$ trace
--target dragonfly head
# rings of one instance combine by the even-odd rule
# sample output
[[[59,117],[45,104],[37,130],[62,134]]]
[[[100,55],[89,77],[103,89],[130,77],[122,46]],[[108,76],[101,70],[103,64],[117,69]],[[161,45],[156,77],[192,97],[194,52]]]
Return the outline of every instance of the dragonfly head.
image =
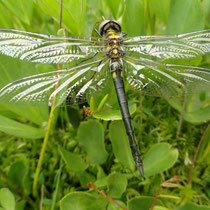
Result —
[[[117,21],[113,20],[105,20],[102,22],[101,23],[99,27],[99,31],[102,37],[103,36],[110,30],[114,30],[112,31],[119,33],[121,32],[121,27],[119,23]]]

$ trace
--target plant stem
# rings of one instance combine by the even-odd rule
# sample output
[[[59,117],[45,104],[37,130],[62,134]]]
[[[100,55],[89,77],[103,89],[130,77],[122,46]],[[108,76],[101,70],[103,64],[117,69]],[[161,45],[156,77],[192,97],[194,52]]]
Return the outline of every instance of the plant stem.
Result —
[[[33,196],[36,197],[37,193],[37,184],[41,168],[44,156],[44,155],[46,148],[49,137],[51,127],[53,118],[53,115],[55,107],[55,103],[56,95],[53,100],[52,106],[50,111],[50,115],[49,118],[46,132],[43,143],[40,155],[38,162],[37,168],[36,169],[35,176],[33,184]],[[56,84],[56,90],[57,88],[58,84],[57,86]]]
[[[206,134],[207,134],[208,129],[210,128],[210,123],[209,123],[202,136],[196,149],[193,159],[190,169],[188,174],[187,183],[191,182],[190,181],[191,176],[192,172],[193,169],[196,161],[199,150],[202,143]]]
[[[55,109],[56,95],[55,96],[53,99],[52,105],[51,107],[50,114],[49,118],[46,132],[43,143],[40,155],[38,162],[37,168],[36,169],[35,176],[33,184],[33,193],[34,197],[36,197],[37,191],[37,185],[40,172],[43,160],[44,155],[46,148],[49,137],[51,127],[53,119],[54,109]],[[60,30],[62,26],[62,0],[60,0],[60,10],[59,25]],[[61,69],[60,64],[57,65],[57,66],[58,71],[59,70]],[[56,85],[55,90],[58,88],[59,82],[59,80]],[[59,77],[59,72],[57,74]]]

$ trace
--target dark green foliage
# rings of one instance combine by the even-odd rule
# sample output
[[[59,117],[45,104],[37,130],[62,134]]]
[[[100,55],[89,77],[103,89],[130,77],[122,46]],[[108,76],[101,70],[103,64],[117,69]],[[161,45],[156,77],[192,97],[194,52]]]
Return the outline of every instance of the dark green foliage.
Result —
[[[165,181],[179,175],[181,181],[180,185],[163,187],[156,204],[160,209],[195,210],[209,209],[210,201],[210,128],[206,132],[190,179],[187,184],[188,175],[193,156],[210,118],[210,108],[209,104],[198,102],[187,102],[180,135],[176,137],[183,101],[167,100],[161,98],[146,96],[127,88],[134,128],[137,141],[143,155],[143,160],[145,167],[145,178],[140,177],[133,160],[123,125],[121,121],[107,121],[119,119],[120,115],[119,107],[116,103],[116,93],[111,94],[107,97],[105,93],[98,102],[96,97],[96,105],[91,101],[91,111],[96,111],[90,116],[86,116],[82,107],[77,106],[62,108],[56,108],[47,148],[45,153],[38,184],[39,195],[32,200],[31,190],[35,172],[49,116],[49,107],[34,107],[14,106],[0,101],[0,209],[18,209],[39,209],[40,199],[44,209],[81,210],[91,209],[120,209],[116,205],[96,192],[87,187],[87,182],[92,182],[101,190],[105,191],[107,195],[114,199],[121,205],[131,210],[136,209],[146,210],[150,208],[160,185]],[[103,1],[93,0],[89,1],[81,0],[63,0],[63,10],[62,27],[66,28],[68,35],[78,35],[91,36],[94,24],[101,20],[102,15],[107,19],[116,19],[122,23],[122,29],[130,36],[157,34],[175,34],[210,28],[210,5],[209,0],[131,0]],[[9,0],[0,2],[0,28],[11,28],[47,34],[57,34],[59,27],[59,14],[60,6],[58,0]],[[25,76],[56,69],[56,66],[31,64],[23,62],[0,55],[0,88],[13,80]],[[210,68],[208,55],[201,59],[194,61],[196,65],[204,66]],[[209,92],[201,94],[199,100],[204,101],[209,98]],[[111,108],[106,106],[107,101],[112,104]]]

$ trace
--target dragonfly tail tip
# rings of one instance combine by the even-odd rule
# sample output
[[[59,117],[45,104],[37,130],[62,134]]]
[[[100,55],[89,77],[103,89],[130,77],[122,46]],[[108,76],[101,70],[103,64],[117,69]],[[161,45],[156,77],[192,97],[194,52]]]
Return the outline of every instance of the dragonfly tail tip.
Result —
[[[138,169],[141,176],[144,177],[144,171],[143,166],[139,166]]]

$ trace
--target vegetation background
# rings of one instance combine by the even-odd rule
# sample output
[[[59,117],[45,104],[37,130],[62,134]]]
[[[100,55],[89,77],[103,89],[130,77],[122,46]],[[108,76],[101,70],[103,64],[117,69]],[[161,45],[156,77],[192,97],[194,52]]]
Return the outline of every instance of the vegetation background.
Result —
[[[145,171],[145,178],[141,177],[135,169],[124,128],[121,121],[111,121],[96,119],[97,115],[85,116],[82,107],[76,106],[61,108],[56,108],[53,113],[53,119],[50,123],[51,127],[49,136],[46,131],[50,112],[48,107],[22,107],[0,102],[0,155],[0,209],[79,209],[121,209],[116,204],[91,188],[95,186],[126,209],[145,210],[151,208],[158,190],[162,187],[154,209],[199,210],[209,209],[210,201],[210,127],[207,122],[210,118],[210,108],[209,103],[197,103],[187,102],[185,112],[181,114],[183,101],[171,100],[146,96],[135,91],[128,89],[128,99],[131,105],[134,129],[143,156]],[[206,29],[210,29],[210,0],[106,0],[102,1],[94,0],[63,0],[63,12],[62,25],[67,31],[68,35],[92,36],[93,26],[104,17],[106,19],[115,19],[122,23],[122,29],[130,36],[162,34],[176,34]],[[57,34],[59,27],[60,0],[0,0],[0,28],[10,28],[46,34]],[[0,88],[9,82],[27,75],[31,75],[44,70],[53,70],[57,66],[39,65],[25,63],[0,55]],[[49,138],[40,173],[36,185],[34,179],[36,178],[37,164],[43,144],[43,138]],[[108,112],[102,111],[103,115],[99,118],[110,120],[119,115],[119,107],[112,107]],[[210,68],[209,63],[210,59],[208,55],[198,60],[193,64]],[[203,140],[196,158],[195,167],[191,168],[194,155],[198,147],[200,140]],[[185,119],[181,123],[180,118]],[[171,178],[171,182],[165,182]],[[87,186],[91,182],[95,184]],[[180,178],[172,178],[176,176]]]

